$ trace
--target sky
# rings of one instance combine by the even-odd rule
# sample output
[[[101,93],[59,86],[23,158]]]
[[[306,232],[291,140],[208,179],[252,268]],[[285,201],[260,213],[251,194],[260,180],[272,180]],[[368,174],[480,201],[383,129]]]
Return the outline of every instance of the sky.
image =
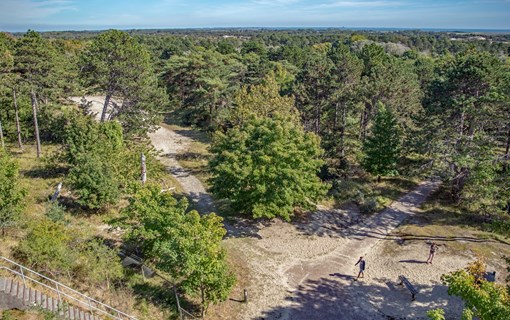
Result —
[[[427,28],[452,29],[510,29],[510,0],[469,0],[465,1],[443,0],[314,0],[119,0],[0,0],[0,30],[13,32],[31,29],[39,31],[62,30],[97,30],[115,28],[122,29],[228,27],[308,27]]]

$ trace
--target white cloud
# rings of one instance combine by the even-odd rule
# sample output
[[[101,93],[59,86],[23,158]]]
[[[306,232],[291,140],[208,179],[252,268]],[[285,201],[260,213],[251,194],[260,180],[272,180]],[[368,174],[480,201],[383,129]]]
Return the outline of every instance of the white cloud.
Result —
[[[67,10],[77,10],[72,1],[68,0],[45,0],[41,1],[27,0],[2,0],[0,3],[0,21],[3,23],[17,22],[29,19],[42,19]]]

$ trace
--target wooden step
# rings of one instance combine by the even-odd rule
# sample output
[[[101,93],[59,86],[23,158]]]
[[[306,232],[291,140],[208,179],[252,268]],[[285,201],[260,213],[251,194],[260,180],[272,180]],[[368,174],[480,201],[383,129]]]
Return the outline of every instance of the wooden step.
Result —
[[[72,320],[75,319],[74,314],[74,307],[70,305],[69,306],[67,312],[67,318]]]
[[[12,281],[11,291],[10,292],[11,296],[17,296],[18,292],[19,283],[15,281]]]
[[[5,285],[4,292],[10,294],[11,289],[12,285],[12,280],[10,279],[6,279],[6,283]]]

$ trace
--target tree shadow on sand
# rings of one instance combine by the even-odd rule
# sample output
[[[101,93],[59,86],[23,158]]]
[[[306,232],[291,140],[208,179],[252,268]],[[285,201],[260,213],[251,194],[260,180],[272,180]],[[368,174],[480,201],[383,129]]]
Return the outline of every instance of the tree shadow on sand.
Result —
[[[284,316],[292,320],[318,319],[322,320],[335,319],[408,319],[425,318],[428,310],[440,307],[447,309],[450,315],[459,318],[462,311],[462,302],[457,298],[448,296],[446,287],[439,283],[432,286],[414,285],[419,291],[415,301],[411,301],[411,294],[406,288],[398,285],[397,279],[375,279],[377,284],[367,284],[364,280],[358,281],[351,281],[355,277],[339,274],[332,274],[332,278],[323,277],[317,280],[308,280],[291,293],[287,299],[288,305],[275,308],[265,311],[260,319],[277,319]]]

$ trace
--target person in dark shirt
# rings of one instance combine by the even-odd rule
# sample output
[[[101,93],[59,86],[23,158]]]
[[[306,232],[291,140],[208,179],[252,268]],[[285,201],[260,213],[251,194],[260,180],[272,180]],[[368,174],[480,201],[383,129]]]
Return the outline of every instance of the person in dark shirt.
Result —
[[[360,257],[358,261],[355,265],[355,266],[359,264],[359,272],[357,278],[354,280],[356,280],[361,277],[362,279],[364,276],[364,272],[366,265],[366,263],[363,257]]]
[[[432,242],[432,244],[430,246],[429,256],[427,260],[427,264],[432,264],[432,262],[438,247],[436,243],[434,242]]]

